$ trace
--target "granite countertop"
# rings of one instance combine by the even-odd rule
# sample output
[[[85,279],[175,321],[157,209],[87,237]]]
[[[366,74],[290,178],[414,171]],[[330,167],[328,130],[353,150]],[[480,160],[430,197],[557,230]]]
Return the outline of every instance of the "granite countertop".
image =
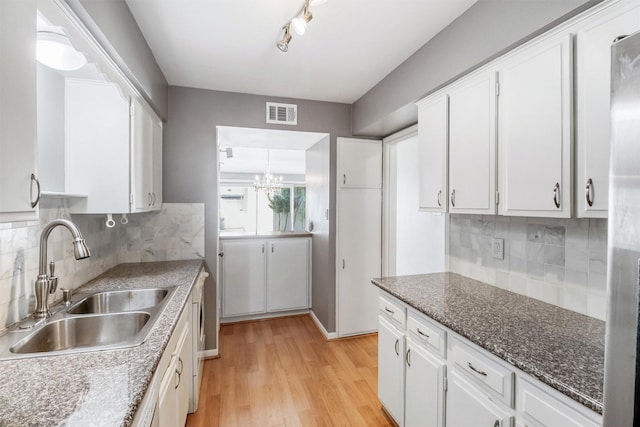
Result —
[[[203,262],[199,260],[192,260],[118,265],[83,286],[81,291],[178,286],[144,343],[139,346],[118,350],[88,352],[71,355],[59,355],[16,360],[0,361],[0,426],[125,426],[130,425],[151,381],[156,368],[188,298]]]
[[[229,232],[221,231],[219,237],[221,240],[230,239],[270,239],[277,238],[300,237],[312,237],[312,233],[304,231],[294,232],[295,231],[273,232],[256,233],[236,232]]]
[[[605,322],[480,282],[454,273],[436,273],[420,275],[380,278],[371,280],[375,285],[483,348],[598,413],[602,414],[603,398]]]

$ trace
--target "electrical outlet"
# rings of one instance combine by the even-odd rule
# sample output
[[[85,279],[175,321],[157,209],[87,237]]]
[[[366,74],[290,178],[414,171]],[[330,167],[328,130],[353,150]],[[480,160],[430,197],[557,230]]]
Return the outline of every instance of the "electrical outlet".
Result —
[[[504,239],[494,238],[492,243],[493,257],[493,258],[500,259],[504,259]]]

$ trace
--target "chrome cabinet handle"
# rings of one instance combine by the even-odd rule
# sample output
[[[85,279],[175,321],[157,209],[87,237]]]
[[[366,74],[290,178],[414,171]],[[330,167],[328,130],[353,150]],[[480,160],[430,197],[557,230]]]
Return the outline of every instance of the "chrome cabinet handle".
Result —
[[[221,259],[224,255],[224,252],[222,251],[218,253],[218,255]]]
[[[417,333],[420,335],[424,336],[425,338],[429,338],[430,336],[421,331],[418,327],[417,329]]]
[[[394,311],[386,307],[385,306],[385,311],[391,314],[392,316],[394,313]]]
[[[408,349],[406,353],[405,359],[406,359],[407,366],[410,367],[411,367],[410,356],[410,349]]]
[[[398,357],[399,355],[399,339],[396,339],[395,346],[395,351]]]
[[[38,204],[40,199],[41,193],[41,189],[39,181],[36,177],[35,174],[32,173],[30,177],[31,180],[30,185],[30,194],[31,204],[31,208],[35,208]],[[37,188],[37,195],[35,201],[31,199],[31,197],[33,194],[33,185],[35,181]]]
[[[346,174],[343,174],[343,185],[346,184]]]
[[[442,206],[441,201],[442,190],[439,190],[437,196],[437,203],[440,208]]]
[[[180,368],[179,370],[177,369],[178,374],[181,375],[183,371],[184,366],[183,365],[183,361],[180,356],[178,360],[180,364]]]
[[[493,427],[500,427],[500,420],[496,420]]]
[[[271,253],[274,253],[274,244],[272,244],[271,247]]]
[[[556,207],[556,208],[560,208],[560,199],[559,201],[560,193],[560,187],[559,183],[556,183],[553,191],[554,195],[553,200]]]
[[[155,192],[152,192],[152,206],[155,206],[156,204],[156,200],[157,200]]]
[[[345,259],[342,259],[342,269],[345,269]]]
[[[478,374],[486,377],[487,375],[487,373],[483,371],[479,370],[472,365],[471,362],[467,362],[467,364],[470,369]]]
[[[265,246],[266,245],[262,244],[262,253],[265,253]]]
[[[151,206],[152,204],[152,196],[151,192],[148,192],[148,206]]]
[[[594,200],[593,193],[593,182],[591,178],[590,177],[587,181],[585,191],[585,195],[587,204],[589,207],[593,206],[593,198]]]
[[[451,203],[452,207],[455,207],[455,189],[453,189],[451,195]]]

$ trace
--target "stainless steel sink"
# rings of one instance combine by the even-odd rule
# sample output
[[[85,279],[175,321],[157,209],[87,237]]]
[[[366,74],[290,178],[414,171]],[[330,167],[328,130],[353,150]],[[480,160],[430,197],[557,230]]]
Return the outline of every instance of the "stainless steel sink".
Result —
[[[33,320],[28,318],[11,326],[0,335],[0,360],[24,358],[105,350],[119,349],[136,346],[143,343],[177,288],[173,288],[154,288],[88,292],[82,291],[72,297],[77,300],[69,306],[60,303],[50,308],[53,314],[50,318]]]
[[[72,305],[67,311],[71,314],[106,313],[133,311],[142,310],[159,305],[167,296],[170,290],[156,287],[155,289],[140,289],[109,291],[96,293],[87,297]]]
[[[92,347],[99,347],[103,348],[117,344],[121,346],[133,345],[137,336],[143,329],[152,316],[146,312],[132,312],[124,313],[65,318],[48,323],[33,333],[24,338],[10,348],[11,353],[23,354],[59,351]]]

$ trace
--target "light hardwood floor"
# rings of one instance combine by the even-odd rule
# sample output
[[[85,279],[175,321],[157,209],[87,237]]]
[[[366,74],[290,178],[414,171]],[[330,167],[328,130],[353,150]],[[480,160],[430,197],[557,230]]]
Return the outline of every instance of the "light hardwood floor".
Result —
[[[327,342],[310,317],[305,315],[250,322],[222,325],[220,338],[221,358],[206,361],[198,411],[187,418],[187,427],[312,426],[393,426],[383,412],[377,397],[377,334]]]

